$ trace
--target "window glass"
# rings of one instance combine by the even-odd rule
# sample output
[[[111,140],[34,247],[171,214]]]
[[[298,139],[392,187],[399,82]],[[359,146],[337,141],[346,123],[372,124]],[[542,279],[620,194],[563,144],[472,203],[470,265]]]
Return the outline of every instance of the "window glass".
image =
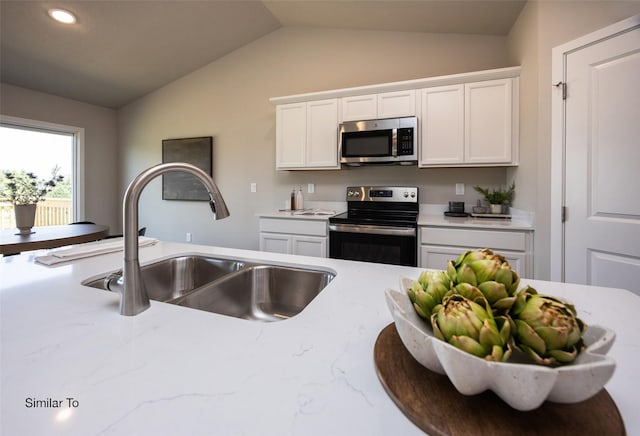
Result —
[[[0,125],[0,177],[4,179],[4,171],[33,173],[38,179],[51,180],[53,170],[64,177],[47,195],[44,201],[38,202],[35,226],[61,225],[70,223],[73,219],[74,145],[75,141],[74,134],[70,133],[54,132],[30,127],[24,128],[6,125]],[[13,205],[8,202],[0,202],[0,229],[10,229],[15,227]]]

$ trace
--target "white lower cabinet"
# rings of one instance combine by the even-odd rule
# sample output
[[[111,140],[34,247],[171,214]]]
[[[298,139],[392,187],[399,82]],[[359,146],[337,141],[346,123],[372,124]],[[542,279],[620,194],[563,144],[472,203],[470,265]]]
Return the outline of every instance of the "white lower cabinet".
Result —
[[[294,219],[266,218],[261,218],[259,239],[261,251],[300,255],[316,257],[327,257],[328,237],[326,221],[322,221]]]
[[[491,230],[422,226],[420,230],[420,250],[419,265],[423,268],[445,270],[449,260],[455,260],[463,251],[481,248],[488,248],[506,257],[513,269],[522,277],[533,278],[533,231],[519,230]]]

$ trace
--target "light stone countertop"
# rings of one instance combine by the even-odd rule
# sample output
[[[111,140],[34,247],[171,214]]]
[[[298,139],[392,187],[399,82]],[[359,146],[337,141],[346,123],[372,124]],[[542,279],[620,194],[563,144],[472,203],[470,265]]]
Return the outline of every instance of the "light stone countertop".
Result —
[[[383,296],[386,288],[398,289],[400,276],[416,277],[421,270],[416,268],[286,255],[207,246],[164,242],[140,249],[142,263],[182,253],[198,253],[271,262],[322,267],[334,270],[338,275],[297,317],[274,323],[253,322],[153,301],[149,309],[135,317],[119,316],[117,294],[82,286],[81,281],[121,267],[122,253],[107,254],[50,268],[32,263],[36,252],[0,259],[1,369],[1,435],[122,435],[229,434],[264,435],[402,435],[423,434],[399,410],[384,391],[374,371],[373,348],[379,332],[392,321]],[[617,339],[609,353],[617,362],[616,372],[606,387],[624,417],[627,434],[640,434],[640,416],[636,413],[640,397],[640,382],[636,370],[640,352],[636,321],[640,308],[640,297],[624,290],[525,280],[539,290],[573,301],[585,323],[602,324],[617,331]],[[62,400],[64,407],[28,407],[28,398]],[[66,407],[69,397],[76,407]]]
[[[511,219],[466,217],[448,217],[441,214],[430,214],[420,213],[418,217],[418,226],[429,226],[442,227],[465,228],[486,229],[501,230],[515,230],[534,231],[534,226],[532,220],[526,216],[520,216],[514,215]]]

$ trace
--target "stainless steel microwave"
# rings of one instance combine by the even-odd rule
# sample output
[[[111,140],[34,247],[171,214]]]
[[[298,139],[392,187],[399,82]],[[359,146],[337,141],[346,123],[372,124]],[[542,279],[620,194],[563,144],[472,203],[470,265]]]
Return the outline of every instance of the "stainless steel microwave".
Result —
[[[341,164],[355,166],[369,164],[399,164],[410,165],[417,162],[417,117],[412,117],[395,118],[344,122],[339,125],[339,151]]]

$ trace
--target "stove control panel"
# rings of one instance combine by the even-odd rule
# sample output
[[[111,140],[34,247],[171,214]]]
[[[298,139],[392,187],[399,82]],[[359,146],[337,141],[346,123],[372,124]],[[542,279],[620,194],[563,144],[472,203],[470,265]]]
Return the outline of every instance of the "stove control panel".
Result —
[[[346,197],[347,201],[367,201],[371,202],[378,201],[401,202],[405,202],[418,203],[418,187],[399,187],[377,186],[358,186],[356,187],[348,187]]]

